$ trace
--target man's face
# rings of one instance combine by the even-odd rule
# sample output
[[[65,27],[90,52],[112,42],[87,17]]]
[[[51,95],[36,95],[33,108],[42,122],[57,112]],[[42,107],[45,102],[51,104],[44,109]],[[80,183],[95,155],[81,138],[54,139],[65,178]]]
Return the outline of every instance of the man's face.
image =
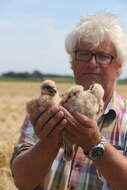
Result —
[[[76,83],[81,85],[88,89],[91,84],[96,83],[100,83],[103,87],[107,93],[106,94],[111,90],[112,91],[113,90],[115,81],[121,69],[121,64],[119,63],[117,58],[112,58],[110,64],[101,64],[97,62],[97,55],[95,60],[95,56],[94,56],[90,59],[92,60],[86,61],[80,60],[80,59],[76,53],[72,64],[73,73],[74,71],[75,81]],[[112,43],[108,41],[103,41],[105,42],[101,42],[98,47],[92,47],[94,46],[90,43],[86,42],[82,42],[78,43],[75,49],[78,53],[78,50],[81,50],[82,52],[86,51],[95,53],[99,53],[99,56],[101,55],[101,53],[105,55],[105,53],[112,56],[116,56],[116,51]],[[102,63],[103,62],[103,58],[104,57],[98,57],[102,59]]]

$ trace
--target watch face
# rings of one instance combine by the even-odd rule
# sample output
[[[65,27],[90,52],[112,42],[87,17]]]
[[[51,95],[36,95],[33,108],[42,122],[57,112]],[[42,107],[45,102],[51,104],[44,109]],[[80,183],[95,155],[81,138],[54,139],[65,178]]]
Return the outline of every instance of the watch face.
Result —
[[[101,158],[103,156],[104,152],[104,148],[100,147],[97,147],[93,149],[91,153],[91,158],[94,159]]]

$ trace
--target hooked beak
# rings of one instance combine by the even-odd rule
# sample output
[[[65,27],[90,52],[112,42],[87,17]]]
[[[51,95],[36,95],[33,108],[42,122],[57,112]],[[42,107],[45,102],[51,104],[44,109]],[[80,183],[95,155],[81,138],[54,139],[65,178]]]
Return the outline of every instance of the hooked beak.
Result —
[[[48,90],[51,94],[55,95],[53,94],[56,94],[57,91],[55,90],[57,89],[50,87],[52,88],[48,88]]]

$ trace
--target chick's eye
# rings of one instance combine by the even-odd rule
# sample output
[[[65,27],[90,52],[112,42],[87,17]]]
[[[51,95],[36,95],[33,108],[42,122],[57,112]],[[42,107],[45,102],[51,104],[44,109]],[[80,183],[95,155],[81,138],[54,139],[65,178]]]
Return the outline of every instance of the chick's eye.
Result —
[[[41,88],[49,90],[51,89],[51,86],[47,85],[45,85]]]
[[[50,86],[46,86],[46,87],[48,90],[52,88]]]
[[[94,87],[94,85],[91,85],[90,88],[91,91]]]

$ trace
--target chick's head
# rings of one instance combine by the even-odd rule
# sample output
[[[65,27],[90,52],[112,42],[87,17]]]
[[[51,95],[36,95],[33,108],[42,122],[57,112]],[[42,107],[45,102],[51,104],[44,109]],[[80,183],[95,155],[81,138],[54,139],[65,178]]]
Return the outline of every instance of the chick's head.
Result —
[[[96,83],[94,84],[92,84],[89,89],[90,90],[92,94],[96,96],[98,100],[103,99],[104,94],[104,90],[102,86],[100,84]]]
[[[80,93],[81,91],[82,93],[84,89],[83,88],[81,85],[76,85],[74,86],[73,86],[66,91],[63,95],[61,102],[61,103],[63,106],[65,102],[66,103],[71,100],[75,98],[76,96],[77,98]]]
[[[45,80],[41,85],[41,95],[47,94],[46,95],[54,96],[57,92],[57,90],[55,82],[51,80]]]
[[[84,87],[80,85],[76,85],[72,87],[67,91],[67,94],[71,97],[76,96],[85,89],[82,88]]]

